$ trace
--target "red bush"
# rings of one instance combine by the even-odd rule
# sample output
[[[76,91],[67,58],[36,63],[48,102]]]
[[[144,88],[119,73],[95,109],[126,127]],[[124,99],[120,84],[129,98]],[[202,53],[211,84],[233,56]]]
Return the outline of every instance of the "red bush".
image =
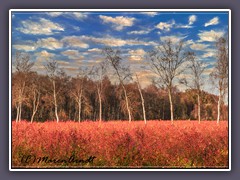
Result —
[[[19,123],[12,122],[12,167],[72,167],[121,167],[136,168],[140,167],[175,168],[227,168],[228,164],[228,126],[227,122],[221,122],[219,126],[215,122],[203,121],[199,125],[197,121],[175,121],[173,126],[169,121],[148,121],[147,125],[142,122],[132,122],[130,123],[122,121],[102,122],[86,122],[76,123],[71,121],[58,123],[54,122],[36,123],[29,123],[24,121]],[[45,156],[51,159],[68,160],[71,156],[81,160],[86,160],[92,157],[96,157],[91,162],[77,163],[79,162],[60,161],[56,162],[50,161],[42,161],[38,163],[39,158]],[[25,162],[27,155],[31,155],[31,161]]]

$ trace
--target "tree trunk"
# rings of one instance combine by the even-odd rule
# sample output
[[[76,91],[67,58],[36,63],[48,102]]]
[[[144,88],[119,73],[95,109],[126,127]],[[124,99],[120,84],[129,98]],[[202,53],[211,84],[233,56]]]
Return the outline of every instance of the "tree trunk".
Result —
[[[169,88],[168,91],[169,99],[170,105],[171,119],[171,124],[173,124],[173,106],[172,99],[171,88]]]
[[[34,97],[33,102],[33,112],[31,118],[31,122],[32,124],[35,114],[35,110],[36,96],[35,92],[36,94],[36,92],[34,90],[34,95],[33,99]]]
[[[201,117],[201,112],[200,101],[200,97],[199,92],[197,96],[198,98],[198,121],[200,125]]]
[[[102,105],[101,94],[99,89],[98,87],[98,91],[99,103],[99,120],[101,123],[102,119]]]
[[[34,95],[33,110],[33,112],[31,118],[31,124],[33,122],[34,118],[35,115],[38,109],[40,99],[40,95],[39,93],[37,97],[36,93],[35,91]]]
[[[81,112],[82,98],[82,90],[81,88],[80,93],[78,99],[78,109],[79,107],[78,114],[78,121],[80,124],[81,120]]]
[[[53,79],[53,86],[54,100],[55,114],[57,122],[58,123],[59,122],[58,111],[57,101],[56,96],[56,91],[55,82]]]
[[[140,92],[142,103],[143,116],[145,124],[147,123],[146,116],[145,108],[144,99],[142,95],[141,90],[140,91]]]
[[[34,118],[36,111],[34,111],[31,117],[31,123],[33,123]]]
[[[218,106],[218,111],[217,120],[217,124],[219,124],[220,118],[221,105],[221,101],[222,95],[220,94],[222,94],[220,89],[219,93]]]
[[[19,120],[19,105],[16,106],[17,109],[16,122],[20,121]]]
[[[22,89],[20,89],[20,98],[19,107],[19,111],[18,122],[22,121],[21,120],[22,110],[22,105],[24,92],[25,86],[25,80],[23,83]]]
[[[138,77],[136,74],[138,88],[140,95],[142,104],[142,108],[144,121],[145,125],[147,123],[146,119],[146,115],[145,108],[144,99],[142,94],[141,87],[139,83]]]
[[[58,111],[57,105],[55,103],[55,115],[57,120],[57,124],[59,122]]]
[[[20,103],[19,106],[19,117],[18,122],[22,121],[21,120],[22,107],[22,103]]]
[[[80,124],[81,120],[81,100],[79,100],[78,105],[78,121]]]
[[[125,99],[127,110],[128,111],[129,123],[130,123],[132,119],[131,118],[131,113],[129,105],[129,100],[128,99],[126,90],[123,84],[121,83],[124,91]]]
[[[124,91],[126,105],[128,113],[129,120],[129,124],[130,123],[132,119],[131,118],[131,113],[129,105],[129,100],[128,99],[126,90],[120,75],[117,69],[115,67],[116,72],[118,76],[118,78],[122,87]]]

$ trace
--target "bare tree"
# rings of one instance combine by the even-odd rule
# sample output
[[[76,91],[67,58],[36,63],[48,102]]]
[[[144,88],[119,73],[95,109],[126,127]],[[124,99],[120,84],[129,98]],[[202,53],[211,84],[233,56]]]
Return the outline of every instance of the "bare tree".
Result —
[[[187,55],[183,47],[184,43],[181,41],[174,43],[170,38],[166,40],[161,42],[160,46],[153,50],[148,54],[149,56],[151,69],[159,76],[162,83],[167,89],[170,103],[171,118],[171,122],[173,125],[173,117],[174,119],[173,110],[172,94],[173,82],[174,78],[183,72],[183,69],[180,68],[187,59]]]
[[[203,62],[196,59],[196,56],[194,52],[189,52],[188,55],[188,59],[190,63],[189,68],[191,71],[191,79],[187,80],[186,78],[181,79],[180,83],[181,83],[187,86],[188,88],[196,90],[197,99],[198,105],[198,121],[200,124],[201,118],[201,94],[203,82],[202,76],[204,71],[206,68],[205,64]]]
[[[49,60],[45,66],[47,72],[49,77],[52,84],[53,98],[54,109],[55,115],[57,122],[57,123],[59,122],[58,109],[57,96],[58,92],[56,87],[57,75],[57,74],[59,70],[58,64],[56,60],[50,60],[50,62]]]
[[[41,93],[40,93],[39,89],[37,89],[36,85],[33,89],[33,109],[31,119],[31,124],[33,122],[34,118],[35,115],[37,111],[39,106],[40,98]]]
[[[31,80],[30,78],[30,84],[28,88],[28,96],[29,96],[28,100],[31,107],[32,108],[31,123],[34,121],[34,118],[38,110],[39,105],[40,101],[41,93],[41,86],[40,82],[41,84],[40,76],[35,73],[32,73],[30,76]]]
[[[106,57],[106,59],[110,64],[113,68],[117,76],[121,86],[124,92],[125,102],[128,114],[128,118],[130,123],[132,119],[131,114],[130,102],[124,83],[124,81],[129,79],[130,77],[131,79],[131,75],[129,67],[126,67],[121,64],[122,59],[120,56],[120,51],[118,50],[113,50],[112,48],[108,47],[104,49],[103,48],[103,53]]]
[[[214,70],[210,75],[213,81],[214,85],[216,85],[218,89],[219,93],[218,98],[218,109],[217,122],[218,124],[220,120],[221,108],[221,104],[223,103],[224,97],[226,94],[228,90],[228,70],[229,66],[228,57],[228,53],[227,40],[224,38],[219,38],[216,43],[217,50],[217,54],[216,56],[217,60],[215,65]]]
[[[16,70],[16,82],[15,86],[17,86],[17,90],[16,95],[17,93],[16,107],[17,111],[16,122],[20,122],[21,118],[22,110],[22,105],[25,97],[25,93],[27,78],[27,76],[34,64],[33,62],[30,62],[30,57],[28,54],[20,52],[17,52],[15,61],[13,64]]]
[[[98,97],[99,103],[99,120],[101,123],[102,119],[102,102],[103,96],[102,98],[103,90],[103,78],[106,73],[106,70],[107,66],[106,62],[102,62],[97,66],[95,66],[92,70],[92,74],[94,78],[95,81],[96,79],[96,85]]]
[[[139,75],[135,74],[136,78],[136,80],[138,88],[139,93],[141,98],[142,108],[144,121],[145,125],[147,123],[146,116],[145,105],[143,96],[141,87],[138,76]]]
[[[86,67],[85,69],[83,68],[79,68],[79,72],[76,78],[72,78],[72,87],[70,91],[71,96],[73,97],[78,106],[78,121],[80,124],[81,120],[81,116],[82,106],[83,98],[84,86],[84,82],[86,78],[88,73],[89,73],[89,71]]]

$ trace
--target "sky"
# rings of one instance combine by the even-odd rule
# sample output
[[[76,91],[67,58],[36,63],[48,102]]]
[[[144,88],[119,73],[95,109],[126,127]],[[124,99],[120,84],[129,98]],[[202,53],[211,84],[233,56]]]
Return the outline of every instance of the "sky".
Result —
[[[196,53],[198,60],[204,62],[206,67],[203,77],[205,82],[203,89],[207,91],[212,91],[212,88],[207,81],[209,81],[208,76],[213,70],[214,63],[216,62],[216,57],[215,39],[221,37],[226,37],[228,34],[228,12],[203,12],[193,11],[177,12],[171,11],[167,12],[159,11],[138,12],[134,11],[91,12],[67,11],[38,11],[26,12],[12,11],[11,26],[12,62],[13,63],[16,51],[27,52],[35,64],[34,69],[40,73],[46,73],[44,66],[48,60],[53,59],[57,61],[60,67],[64,69],[69,75],[74,76],[77,74],[80,67],[88,67],[97,66],[100,62],[104,61],[104,56],[100,53],[104,47],[110,47],[121,50],[121,55],[124,64],[130,67],[132,73],[137,73],[142,87],[145,87],[151,83],[151,79],[156,76],[150,69],[148,63],[147,53],[157,47],[161,41],[171,38],[174,43],[178,43],[180,40],[184,40],[186,44],[185,48]],[[190,78],[189,72],[186,71],[182,76]],[[109,77],[113,76],[109,69]],[[184,88],[179,86],[179,89]]]

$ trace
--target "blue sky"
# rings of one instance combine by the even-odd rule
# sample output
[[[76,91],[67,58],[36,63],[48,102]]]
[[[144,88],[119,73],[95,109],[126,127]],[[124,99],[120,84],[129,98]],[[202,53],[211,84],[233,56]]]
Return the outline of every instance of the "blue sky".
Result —
[[[35,68],[38,72],[45,73],[44,66],[45,60],[53,59],[57,60],[60,67],[64,68],[67,73],[73,76],[77,74],[79,67],[88,66],[94,66],[105,59],[101,54],[101,49],[107,46],[114,48],[120,49],[125,63],[131,67],[132,72],[138,73],[142,85],[145,86],[151,82],[151,78],[155,76],[148,68],[140,68],[149,66],[146,57],[146,53],[158,45],[160,41],[170,38],[176,43],[180,40],[186,41],[186,49],[193,51],[197,54],[198,60],[206,62],[207,68],[204,74],[206,79],[213,68],[216,53],[215,46],[216,38],[228,35],[228,12],[199,12],[195,11],[181,12],[102,12],[38,12],[16,12],[12,11],[12,46],[13,62],[15,52],[18,51],[28,52],[31,56],[31,60],[36,64]],[[203,88],[211,90],[206,84]]]

